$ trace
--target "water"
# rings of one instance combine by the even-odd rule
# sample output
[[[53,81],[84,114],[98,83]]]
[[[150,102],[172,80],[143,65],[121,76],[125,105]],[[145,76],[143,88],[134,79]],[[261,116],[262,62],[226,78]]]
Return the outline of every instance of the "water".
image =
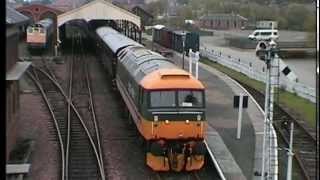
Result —
[[[298,81],[304,84],[314,88],[316,87],[316,59],[312,59],[309,58],[305,59],[283,59],[284,61],[293,72],[297,75],[298,79]]]

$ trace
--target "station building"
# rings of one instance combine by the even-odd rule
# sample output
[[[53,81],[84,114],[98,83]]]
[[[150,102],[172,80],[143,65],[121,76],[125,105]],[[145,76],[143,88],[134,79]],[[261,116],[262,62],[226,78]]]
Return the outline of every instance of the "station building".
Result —
[[[9,161],[9,156],[16,142],[16,137],[17,131],[16,127],[19,120],[19,80],[25,72],[31,63],[29,62],[18,62],[18,54],[19,32],[19,27],[26,25],[30,20],[29,18],[9,7],[6,7],[6,160]]]
[[[198,23],[201,28],[212,29],[223,30],[240,29],[246,26],[248,19],[238,14],[223,14],[220,13],[216,14],[211,14],[200,17]]]

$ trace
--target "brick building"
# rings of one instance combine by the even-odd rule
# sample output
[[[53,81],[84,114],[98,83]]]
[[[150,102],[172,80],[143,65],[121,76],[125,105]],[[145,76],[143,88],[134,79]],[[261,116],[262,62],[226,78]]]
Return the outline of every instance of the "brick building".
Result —
[[[205,15],[199,18],[199,22],[198,23],[201,28],[212,29],[222,30],[237,29],[241,29],[241,28],[246,26],[248,19],[237,14],[208,14],[210,15]]]
[[[16,142],[16,130],[17,132],[16,126],[19,120],[19,80],[26,70],[31,63],[29,62],[18,62],[18,53],[19,31],[19,27],[25,25],[29,20],[29,18],[9,7],[7,7],[6,10],[6,159],[8,162],[10,153],[14,146]]]

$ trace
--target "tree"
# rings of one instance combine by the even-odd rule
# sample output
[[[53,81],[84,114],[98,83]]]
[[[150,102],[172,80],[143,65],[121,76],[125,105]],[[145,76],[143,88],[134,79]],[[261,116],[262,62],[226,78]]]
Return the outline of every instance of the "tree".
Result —
[[[307,17],[308,11],[305,7],[305,6],[298,4],[290,4],[288,7],[286,15],[288,22],[288,27],[293,30],[303,30],[303,23],[301,22],[305,22],[305,21]]]
[[[304,30],[308,32],[307,39],[309,45],[314,46],[315,46],[316,40],[316,15],[310,13],[306,18],[306,20],[304,24]]]
[[[168,6],[168,1],[166,0],[160,0],[162,1],[157,1],[149,2],[151,3],[147,4],[147,8],[148,12],[151,12],[154,17],[158,17],[157,16],[165,14],[166,11]]]

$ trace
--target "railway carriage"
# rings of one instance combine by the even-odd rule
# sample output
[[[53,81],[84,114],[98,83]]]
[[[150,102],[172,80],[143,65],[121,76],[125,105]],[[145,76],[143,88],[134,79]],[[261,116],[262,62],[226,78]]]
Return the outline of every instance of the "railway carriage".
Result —
[[[186,37],[185,42],[185,51],[188,56],[189,49],[192,49],[194,52],[199,51],[200,41],[199,34],[195,32],[184,31],[178,30],[174,31],[173,29],[163,27],[161,28],[155,28],[154,30],[153,41],[167,48],[172,49],[178,52],[182,53],[183,52],[183,48],[182,37],[184,33]]]
[[[142,45],[121,34],[115,30],[111,28],[98,28],[96,32],[98,36],[97,40],[96,38],[97,43],[97,47],[99,58],[103,64],[107,69],[107,71],[112,78],[113,80],[113,85],[115,85],[115,81],[114,81],[116,77],[117,63],[118,61],[116,56],[118,52],[119,51],[123,48],[130,46],[139,46],[143,47]]]
[[[112,66],[107,69],[112,69],[117,87],[125,103],[138,130],[145,140],[146,156],[146,162],[149,167],[156,171],[180,171],[184,170],[188,171],[197,170],[203,166],[205,157],[206,149],[204,142],[204,138],[207,126],[205,112],[205,89],[202,83],[193,77],[192,75],[176,66],[170,61],[157,53],[147,49],[141,45],[108,27],[101,27],[96,30],[98,35],[108,47],[107,51],[113,54],[113,62],[105,63]],[[104,59],[107,61],[111,59]]]
[[[160,44],[165,47],[171,49],[172,49],[173,31],[171,29],[167,28],[162,28],[160,31]]]
[[[29,49],[43,49],[48,47],[50,42],[51,42],[54,29],[53,24],[53,20],[48,18],[46,19],[40,20],[40,21],[32,25],[28,26],[27,31],[27,36],[26,40]]]

